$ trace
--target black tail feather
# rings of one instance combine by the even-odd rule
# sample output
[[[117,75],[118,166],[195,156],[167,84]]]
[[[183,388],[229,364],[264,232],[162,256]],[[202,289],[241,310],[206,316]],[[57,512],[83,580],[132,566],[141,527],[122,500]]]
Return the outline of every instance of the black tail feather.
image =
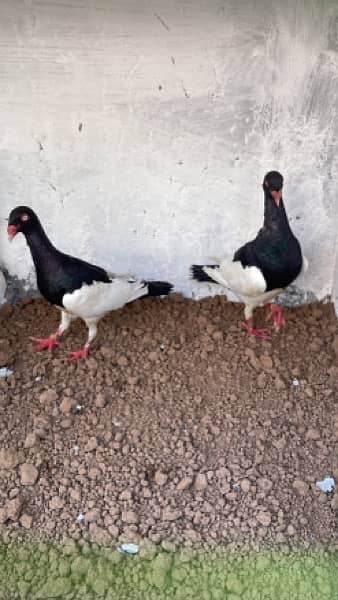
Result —
[[[217,283],[217,282],[204,272],[203,267],[213,268],[217,268],[219,266],[217,265],[193,265],[190,267],[190,271],[192,279],[197,280],[195,281],[202,282]]]
[[[165,296],[169,294],[172,290],[173,289],[173,285],[171,283],[162,281],[144,281],[145,285],[147,285],[148,289],[148,295],[153,297],[160,296]]]

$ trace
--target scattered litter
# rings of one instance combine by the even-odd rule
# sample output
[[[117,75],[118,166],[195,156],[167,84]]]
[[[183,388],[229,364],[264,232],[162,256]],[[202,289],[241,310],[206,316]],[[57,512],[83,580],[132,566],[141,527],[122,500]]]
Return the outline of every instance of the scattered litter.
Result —
[[[138,553],[139,551],[139,547],[137,544],[129,543],[123,543],[117,548],[118,552],[126,554],[131,554],[133,555]]]
[[[78,455],[79,451],[79,446],[75,445],[73,448],[74,454],[77,455]]]
[[[160,349],[162,352],[165,348],[165,345],[163,344],[164,343],[160,344]]]
[[[81,511],[76,518],[76,520],[78,523],[82,522],[85,518],[85,516]]]
[[[75,408],[76,412],[81,412],[83,409],[84,408],[83,405],[77,404]]]
[[[35,376],[35,381],[41,381],[42,377],[43,376],[37,376],[36,378]]]
[[[316,482],[317,487],[323,492],[328,493],[332,492],[335,486],[335,480],[331,477],[326,477],[324,480]]]
[[[300,384],[299,380],[297,378],[293,378],[292,383],[293,386],[298,387]]]
[[[6,367],[2,367],[4,368],[0,368],[0,377],[7,377],[13,374],[13,371],[12,371]]]
[[[114,426],[119,427],[121,426],[121,422],[115,419],[112,419],[112,421],[114,425]]]

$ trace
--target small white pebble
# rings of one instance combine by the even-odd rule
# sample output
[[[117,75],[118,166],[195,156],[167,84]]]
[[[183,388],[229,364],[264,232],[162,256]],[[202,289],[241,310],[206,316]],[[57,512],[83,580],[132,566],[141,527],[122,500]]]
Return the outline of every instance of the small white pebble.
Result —
[[[12,371],[6,367],[2,367],[4,368],[0,368],[0,377],[7,377],[13,374],[13,371]]]
[[[83,405],[77,404],[76,407],[76,411],[79,412],[82,410],[83,410]]]
[[[35,376],[35,381],[41,381],[42,377],[41,376],[37,376],[36,378]]]
[[[83,513],[81,511],[76,518],[76,521],[80,523],[81,522],[83,521],[85,517]]]
[[[117,548],[118,552],[128,554],[137,554],[139,551],[139,547],[137,544],[129,543],[123,543]]]
[[[165,348],[165,345],[163,344],[164,343],[160,344],[160,349],[162,352]]]
[[[77,455],[79,451],[79,446],[75,445],[73,448],[74,453]]]
[[[293,378],[292,383],[293,386],[297,386],[296,387],[300,385],[300,383],[298,379],[297,378]]]
[[[331,477],[326,477],[324,480],[320,481],[316,481],[316,485],[321,491],[326,493],[330,493],[334,490],[335,486],[335,480]]]

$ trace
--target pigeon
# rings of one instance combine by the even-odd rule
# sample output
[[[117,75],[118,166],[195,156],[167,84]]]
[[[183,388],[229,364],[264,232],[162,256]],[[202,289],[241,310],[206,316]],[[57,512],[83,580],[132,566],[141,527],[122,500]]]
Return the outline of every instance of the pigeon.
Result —
[[[13,209],[9,215],[7,231],[10,242],[20,232],[24,235],[30,250],[36,271],[37,285],[40,292],[47,301],[61,310],[61,319],[60,324],[56,332],[46,339],[36,338],[30,338],[36,343],[34,350],[38,351],[47,349],[51,352],[59,343],[59,339],[68,328],[74,319],[81,318],[86,324],[88,328],[88,338],[83,348],[70,354],[68,359],[73,360],[88,357],[89,349],[97,333],[97,325],[99,320],[110,311],[119,309],[126,304],[145,296],[166,296],[172,291],[172,284],[162,281],[148,281],[129,276],[117,276],[109,273],[104,269],[64,253],[55,248],[47,236],[36,213],[30,207],[20,206]]]
[[[307,261],[302,254],[300,243],[294,235],[290,226],[282,197],[283,183],[283,176],[277,171],[270,171],[265,175],[263,183],[264,197],[264,222],[255,239],[246,243],[236,251],[232,259],[222,258],[214,259],[217,264],[205,265],[191,265],[191,277],[199,282],[215,283],[231,290],[245,303],[244,313],[245,319],[243,326],[250,335],[262,338],[268,338],[267,330],[263,329],[258,329],[253,326],[253,312],[255,308],[265,303],[271,308],[267,318],[272,318],[274,327],[277,331],[285,322],[282,307],[271,302],[277,296],[289,285],[294,281],[301,272],[307,268]]]

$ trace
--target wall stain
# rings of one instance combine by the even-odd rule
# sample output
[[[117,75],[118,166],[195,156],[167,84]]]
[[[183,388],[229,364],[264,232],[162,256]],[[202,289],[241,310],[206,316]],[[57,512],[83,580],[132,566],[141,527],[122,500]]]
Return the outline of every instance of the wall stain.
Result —
[[[170,28],[169,27],[161,17],[156,13],[154,13],[155,18],[158,20],[167,31],[170,31]]]
[[[186,98],[190,98],[190,97],[184,85],[183,81],[181,81],[181,83],[182,89]]]

